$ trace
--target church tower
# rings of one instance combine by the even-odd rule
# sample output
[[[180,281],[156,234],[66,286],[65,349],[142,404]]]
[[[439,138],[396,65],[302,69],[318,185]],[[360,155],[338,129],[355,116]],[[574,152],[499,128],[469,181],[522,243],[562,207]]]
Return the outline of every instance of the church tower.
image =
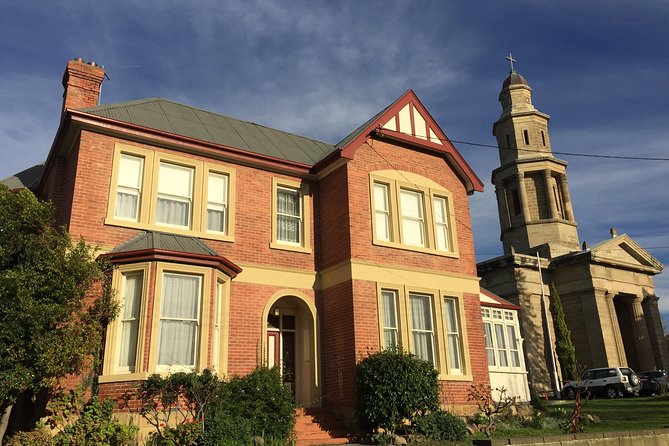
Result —
[[[493,134],[496,138],[499,150],[500,166],[492,172],[492,181],[495,186],[501,230],[501,238],[505,255],[515,252],[531,254],[539,250],[542,257],[551,258],[580,249],[576,223],[571,205],[566,174],[566,162],[554,157],[551,149],[548,127],[549,116],[537,110],[532,103],[532,90],[525,78],[516,72],[513,66],[513,59],[509,58],[512,64],[510,73],[503,83],[499,98],[503,111],[493,126]]]

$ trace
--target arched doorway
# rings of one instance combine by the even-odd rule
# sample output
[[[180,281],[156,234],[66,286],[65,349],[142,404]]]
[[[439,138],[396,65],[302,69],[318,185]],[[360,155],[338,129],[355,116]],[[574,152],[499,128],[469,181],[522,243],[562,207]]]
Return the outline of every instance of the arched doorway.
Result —
[[[294,396],[296,404],[307,407],[320,405],[320,391],[318,366],[317,320],[315,307],[306,295],[294,291],[277,293],[269,301],[264,311],[263,338],[263,362],[269,367],[279,367],[285,385],[290,389]]]

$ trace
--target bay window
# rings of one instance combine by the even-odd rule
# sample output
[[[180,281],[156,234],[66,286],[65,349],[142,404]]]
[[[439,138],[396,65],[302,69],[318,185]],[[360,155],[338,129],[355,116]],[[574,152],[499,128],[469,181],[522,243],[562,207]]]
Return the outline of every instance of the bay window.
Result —
[[[521,369],[522,365],[521,356],[519,330],[518,322],[514,311],[482,307],[481,310],[488,363],[491,368],[498,369]]]
[[[117,356],[117,369],[121,371],[134,372],[136,364],[141,305],[143,290],[143,271],[136,271],[122,274],[122,283],[121,292],[122,296],[119,315],[120,335],[119,350]]]

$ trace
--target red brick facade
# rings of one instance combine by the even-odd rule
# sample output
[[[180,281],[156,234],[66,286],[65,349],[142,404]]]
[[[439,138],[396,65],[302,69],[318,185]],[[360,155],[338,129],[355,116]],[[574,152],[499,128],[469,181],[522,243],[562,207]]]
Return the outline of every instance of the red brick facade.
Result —
[[[397,288],[413,286],[411,270],[425,275],[436,284],[429,287],[456,295],[464,312],[460,316],[467,341],[463,378],[445,379],[441,382],[443,404],[466,404],[469,385],[489,382],[478,294],[470,289],[478,283],[467,195],[481,183],[454,169],[453,156],[433,143],[419,147],[409,139],[405,141],[387,139],[372,132],[328,161],[340,164],[326,175],[322,163],[312,169],[252,162],[237,163],[227,156],[224,148],[213,149],[208,145],[184,141],[80,113],[66,113],[46,168],[39,192],[57,203],[59,221],[67,225],[72,236],[108,251],[137,235],[141,228],[106,221],[114,185],[113,162],[118,143],[157,154],[174,155],[235,170],[234,199],[234,242],[210,238],[202,240],[220,255],[242,268],[239,276],[230,279],[227,311],[222,320],[227,330],[227,368],[219,372],[228,376],[243,374],[268,361],[267,316],[280,307],[294,312],[303,326],[297,329],[299,356],[306,365],[298,365],[298,380],[302,378],[303,404],[351,408],[355,402],[355,365],[365,354],[382,349],[379,315],[379,289],[390,281]],[[453,215],[456,256],[373,243],[374,211],[370,194],[370,173],[381,171],[414,174],[448,192]],[[303,231],[311,246],[304,252],[272,248],[273,182],[277,180],[286,180],[308,186],[309,194],[303,198],[311,206],[310,225]],[[102,69],[72,60],[65,77],[64,109],[72,109],[96,105]],[[151,261],[146,290],[145,324],[140,334],[141,370],[149,373],[155,366],[155,328],[152,324],[158,277],[158,261]],[[216,280],[204,284],[210,312],[203,314],[203,336],[209,336],[199,354],[207,365],[213,363],[213,330]],[[132,380],[115,379],[113,373],[101,380],[100,392],[103,397],[118,397],[134,385]],[[419,104],[413,93],[403,96],[406,103]],[[459,282],[468,284],[466,289],[457,289]],[[408,279],[396,274],[404,270]],[[308,338],[316,343],[311,349]]]

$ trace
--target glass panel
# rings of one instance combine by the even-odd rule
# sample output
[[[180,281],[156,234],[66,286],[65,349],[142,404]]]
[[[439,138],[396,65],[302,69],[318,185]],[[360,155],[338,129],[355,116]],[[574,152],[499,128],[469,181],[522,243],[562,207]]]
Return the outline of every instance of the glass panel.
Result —
[[[496,361],[494,351],[493,337],[492,328],[490,323],[484,323],[484,335],[488,361],[489,365],[496,366]]]
[[[426,295],[410,294],[412,329],[414,348],[414,354],[419,358],[430,362],[434,365],[434,340],[432,314],[431,297]]]
[[[435,228],[436,246],[437,249],[446,251],[450,249],[450,239],[447,216],[447,206],[446,199],[442,197],[434,197],[433,205],[434,209]]]
[[[207,216],[207,230],[217,232],[226,233],[226,219],[228,195],[228,176],[211,172],[208,174],[208,193]]]
[[[158,186],[158,194],[177,196],[175,197],[191,198],[193,172],[193,168],[186,167],[162,162],[161,161],[160,166]]]
[[[121,333],[120,348],[118,362],[118,367],[127,368],[133,371],[136,363],[136,357],[140,314],[143,278],[142,272],[123,275],[123,297],[120,311]]]
[[[460,333],[458,308],[456,299],[452,298],[444,298],[444,306],[446,330],[448,337],[448,346],[450,366],[451,370],[456,371],[461,368],[461,356]]]
[[[139,203],[141,192],[141,184],[144,158],[122,154],[120,158],[118,174],[118,186],[116,198],[115,216],[121,218],[137,221],[138,217]]]
[[[501,367],[508,367],[507,347],[506,343],[504,330],[504,326],[500,324],[495,324],[495,330],[498,352]]]
[[[187,227],[189,226],[190,208],[190,202],[175,200],[159,196],[157,203],[156,221],[160,223]]]
[[[390,241],[390,215],[388,203],[388,185],[378,183],[374,183],[374,198],[376,238],[380,240]]]
[[[384,338],[384,348],[396,347],[398,344],[397,304],[397,295],[395,291],[387,290],[382,290],[382,308],[383,316]]]
[[[518,340],[516,335],[516,331],[514,326],[508,325],[507,328],[507,334],[509,346],[510,348],[512,367],[520,367],[520,360],[518,344]]]
[[[200,277],[191,275],[171,274],[166,273],[163,277],[163,293],[161,305],[160,335],[159,342],[158,365],[179,366],[194,366],[197,337],[197,329],[199,322]]]
[[[416,246],[425,246],[423,211],[422,193],[418,192],[401,189],[400,194],[400,202],[402,218],[402,229],[403,243]]]
[[[297,244],[301,243],[301,236],[302,226],[300,193],[298,190],[282,188],[277,188],[277,240]]]

